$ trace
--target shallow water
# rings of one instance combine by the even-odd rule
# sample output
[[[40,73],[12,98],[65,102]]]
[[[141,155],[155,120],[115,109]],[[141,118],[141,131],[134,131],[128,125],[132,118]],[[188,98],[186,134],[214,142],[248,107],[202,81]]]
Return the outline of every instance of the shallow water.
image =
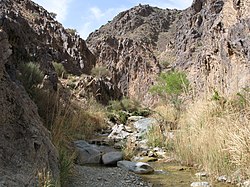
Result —
[[[144,179],[145,180],[153,184],[153,187],[189,187],[193,181],[194,182],[205,181],[210,182],[208,178],[204,178],[200,179],[194,175],[198,171],[196,171],[192,168],[179,165],[178,163],[174,163],[174,162],[169,163],[151,162],[153,163],[149,163],[155,170],[155,174],[145,175],[141,175]],[[223,183],[209,183],[214,187],[232,187],[234,186],[229,184]]]

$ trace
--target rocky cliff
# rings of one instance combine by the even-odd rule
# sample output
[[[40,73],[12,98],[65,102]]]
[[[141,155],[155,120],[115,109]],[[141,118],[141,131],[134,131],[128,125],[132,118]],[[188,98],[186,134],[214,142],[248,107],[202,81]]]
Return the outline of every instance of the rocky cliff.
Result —
[[[0,104],[1,108],[0,113],[0,127],[1,131],[0,142],[0,186],[14,186],[18,187],[25,186],[36,186],[37,178],[39,172],[50,171],[55,178],[55,179],[59,177],[58,160],[57,152],[55,148],[52,144],[49,138],[50,135],[43,125],[37,112],[37,109],[34,103],[32,102],[24,88],[13,81],[7,72],[5,67],[9,60],[9,56],[11,55],[11,47],[8,41],[8,36],[4,31],[0,30]]]
[[[169,31],[172,24],[178,16],[180,11],[168,9],[164,10],[146,5],[139,5],[129,10],[122,12],[118,15],[110,22],[102,27],[98,30],[90,34],[87,40],[87,45],[97,58],[97,64],[106,66],[110,70],[113,83],[118,86],[124,96],[137,99],[146,103],[150,102],[152,98],[148,92],[149,87],[153,84],[156,76],[160,71],[161,67],[160,67],[158,55],[159,55],[158,48],[162,48],[162,36]]]
[[[250,66],[249,62],[250,58],[250,49],[249,51],[250,41],[249,33],[250,25],[250,0],[195,0],[190,8],[182,12],[180,19],[176,23],[175,47],[176,61],[176,67],[187,71],[190,79],[198,93],[205,93],[213,91],[214,89],[226,95],[234,94],[242,89],[242,88],[249,87],[250,75]]]

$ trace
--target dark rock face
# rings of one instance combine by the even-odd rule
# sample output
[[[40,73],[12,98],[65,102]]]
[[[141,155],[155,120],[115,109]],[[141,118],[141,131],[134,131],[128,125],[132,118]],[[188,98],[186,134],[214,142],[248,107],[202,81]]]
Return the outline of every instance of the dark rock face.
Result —
[[[63,28],[62,25],[53,19],[53,15],[38,5],[29,0],[2,0],[0,10],[0,27],[8,34],[10,43],[12,46],[13,54],[11,57],[13,63],[8,66],[13,66],[23,61],[28,61],[39,62],[43,71],[47,74],[51,73],[54,69],[51,63],[53,61],[60,63],[62,63],[68,72],[74,74],[89,73],[95,63],[95,57],[88,49],[84,41],[77,35]]]
[[[79,99],[85,98],[87,99],[91,97],[93,97],[100,103],[104,105],[107,105],[110,100],[121,99],[122,97],[122,95],[120,91],[117,86],[113,84],[109,78],[105,77],[95,77],[88,75],[84,75],[86,76],[81,76],[80,80],[77,83],[75,87],[76,92],[78,92],[78,94],[77,94]]]
[[[155,77],[160,71],[160,66],[156,52],[158,49],[158,45],[162,43],[159,39],[160,35],[167,32],[170,28],[171,23],[175,20],[179,12],[176,10],[164,10],[146,5],[140,5],[121,13],[110,22],[102,27],[97,31],[91,33],[87,40],[87,45],[96,56],[97,58],[97,64],[104,65],[109,69],[112,75],[112,81],[121,91],[124,96],[137,99],[146,103],[150,102],[152,98],[148,93],[149,87],[153,84]]]
[[[15,82],[12,81],[9,75],[6,71],[5,66],[11,53],[10,46],[8,40],[8,36],[1,29],[0,34],[0,104],[1,108],[0,113],[1,118],[0,127],[1,131],[0,142],[0,186],[16,186],[20,187],[25,186],[36,186],[36,178],[39,172],[41,172],[45,169],[51,172],[55,179],[59,179],[58,159],[57,152],[49,138],[49,133],[43,126],[37,111],[36,107],[23,88],[18,86]]]
[[[249,48],[250,42],[249,34],[250,22],[249,14],[250,8],[250,0],[234,1],[225,1],[215,0],[211,1],[205,0],[195,0],[192,7],[182,12],[181,17],[176,24],[176,28],[177,32],[175,38],[176,67],[187,71],[190,79],[199,94],[204,93],[211,92],[215,89],[221,93],[227,95],[234,94],[245,87],[249,87],[250,75],[250,68],[249,64],[250,56],[250,52]]]

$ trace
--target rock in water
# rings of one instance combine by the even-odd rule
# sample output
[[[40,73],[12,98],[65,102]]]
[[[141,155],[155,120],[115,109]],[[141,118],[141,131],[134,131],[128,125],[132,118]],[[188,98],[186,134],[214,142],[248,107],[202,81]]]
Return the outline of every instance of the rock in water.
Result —
[[[89,144],[85,141],[83,140],[77,140],[79,141],[75,141],[74,143],[77,155],[77,159],[76,160],[77,164],[99,164],[101,161],[101,157],[102,153],[93,145]]]
[[[104,165],[116,165],[119,160],[120,162],[123,158],[122,152],[118,152],[119,151],[115,152],[111,152],[107,153],[102,156],[102,160]]]
[[[126,160],[117,162],[117,166],[125,170],[131,171],[137,174],[149,174],[154,172],[154,170],[149,164],[141,162],[137,162],[125,161]]]

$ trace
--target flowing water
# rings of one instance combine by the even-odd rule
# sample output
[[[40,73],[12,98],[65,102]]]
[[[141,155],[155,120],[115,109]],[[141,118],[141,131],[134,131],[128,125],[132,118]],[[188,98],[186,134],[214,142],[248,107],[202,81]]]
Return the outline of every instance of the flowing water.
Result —
[[[155,173],[154,174],[146,175],[142,175],[143,179],[153,184],[153,187],[188,187],[190,186],[192,182],[196,182],[203,181],[210,182],[208,178],[203,178],[199,179],[199,178],[195,176],[196,171],[192,168],[179,165],[178,163],[173,162],[167,163],[153,162],[149,164],[155,169]],[[212,186],[215,187],[233,187],[233,185],[225,183],[212,183],[211,181]]]

